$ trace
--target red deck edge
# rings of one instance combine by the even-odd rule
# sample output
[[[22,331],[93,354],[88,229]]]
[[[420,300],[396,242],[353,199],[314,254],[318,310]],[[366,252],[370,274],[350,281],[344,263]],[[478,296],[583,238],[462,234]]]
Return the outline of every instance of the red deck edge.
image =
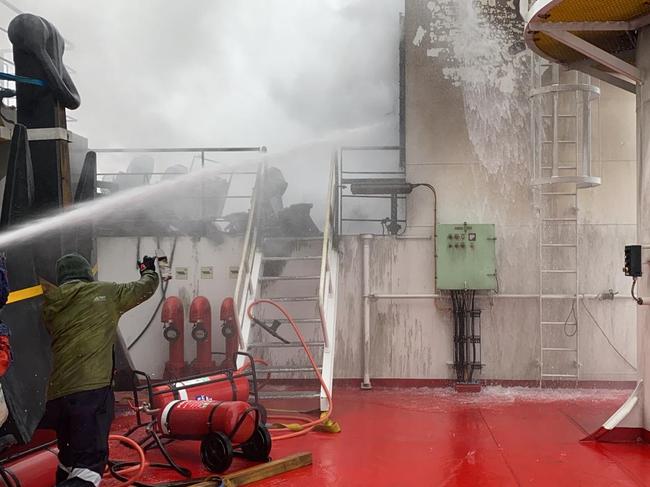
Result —
[[[455,387],[456,381],[449,379],[420,379],[398,378],[378,378],[370,380],[373,386],[394,388],[421,387],[430,387],[434,388],[447,387]],[[589,389],[610,389],[619,390],[632,389],[636,386],[636,381],[612,381],[582,380],[577,382],[577,387]],[[525,387],[539,387],[539,381],[533,380],[485,379],[480,382],[482,386]],[[334,386],[343,387],[357,387],[361,382],[361,378],[350,378],[340,379],[334,379]],[[549,381],[543,387],[566,388],[576,388],[576,381]],[[281,380],[278,382],[272,379],[269,383],[276,384],[297,385],[297,382],[292,382],[292,379]],[[303,382],[308,383],[312,381],[304,380]]]
[[[442,388],[455,387],[457,381],[450,379],[399,378],[372,378],[371,382],[373,386],[392,388],[416,388],[421,387]],[[581,380],[577,382],[577,388],[592,389],[605,389],[620,390],[633,389],[636,385],[635,381]],[[480,386],[529,387],[539,387],[539,380],[488,379],[484,379],[480,381]],[[304,387],[309,386],[317,386],[318,382],[314,379],[268,379],[260,378],[260,383],[270,385]],[[362,382],[362,378],[334,378],[334,387],[357,387]],[[545,381],[543,388],[576,388],[576,381]],[[121,390],[121,394],[131,392]]]

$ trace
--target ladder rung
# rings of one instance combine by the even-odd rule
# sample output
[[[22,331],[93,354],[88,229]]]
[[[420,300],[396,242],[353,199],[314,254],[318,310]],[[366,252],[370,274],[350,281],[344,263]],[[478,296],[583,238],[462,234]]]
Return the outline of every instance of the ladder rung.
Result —
[[[577,273],[577,270],[563,269],[555,269],[549,270],[551,269],[547,269],[545,270],[541,270],[542,273],[551,274],[573,274]]]
[[[547,377],[566,378],[576,378],[577,380],[578,376],[575,374],[548,374],[544,373],[540,375],[543,377]]]
[[[258,278],[261,281],[294,281],[315,280],[319,280],[321,276],[271,276],[267,277],[263,276]]]
[[[577,218],[573,217],[571,218],[543,218],[542,221],[551,222],[577,222]]]
[[[552,347],[544,347],[543,346],[542,351],[558,351],[573,352],[577,352],[577,350],[576,348],[572,348]]]
[[[543,246],[541,247],[556,248],[577,248],[577,245],[573,244],[556,244],[546,243],[541,245]]]
[[[576,326],[577,324],[576,322],[572,322],[552,321],[543,321],[542,320],[541,325],[561,325],[572,326]]]
[[[573,192],[543,192],[540,194],[544,195],[551,196],[577,196],[577,193]]]

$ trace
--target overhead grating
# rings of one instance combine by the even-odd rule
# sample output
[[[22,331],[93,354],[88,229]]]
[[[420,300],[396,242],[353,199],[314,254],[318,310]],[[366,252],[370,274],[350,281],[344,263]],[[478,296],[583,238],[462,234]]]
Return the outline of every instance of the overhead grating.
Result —
[[[540,30],[540,25],[567,23],[592,23],[596,22],[613,23],[623,23],[641,21],[646,25],[645,18],[650,22],[650,1],[644,0],[537,0],[531,6],[525,34],[528,46],[543,57],[564,64],[570,64],[587,59],[586,55],[575,50]],[[636,31],[632,28],[614,29],[614,24],[608,24],[609,30],[599,31],[594,24],[581,29],[571,27],[566,30],[595,46],[622,59],[630,64],[634,64],[634,52],[636,48]]]

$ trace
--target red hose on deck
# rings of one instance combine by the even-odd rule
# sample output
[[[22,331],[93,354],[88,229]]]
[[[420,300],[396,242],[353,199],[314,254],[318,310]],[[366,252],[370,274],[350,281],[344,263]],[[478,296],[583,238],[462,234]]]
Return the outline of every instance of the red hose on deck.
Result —
[[[147,465],[146,459],[144,451],[137,442],[127,437],[116,435],[110,435],[108,440],[115,441],[119,441],[126,444],[135,450],[138,455],[139,464],[135,466],[120,470],[121,474],[136,472],[131,478],[124,482],[120,483],[117,487],[128,487],[138,480],[142,475]]]
[[[333,403],[330,391],[324,381],[313,356],[308,348],[300,330],[289,313],[286,308],[270,299],[262,299],[252,302],[247,309],[247,314],[250,319],[253,319],[252,311],[255,306],[262,304],[268,304],[273,306],[281,312],[292,326],[301,344],[322,387],[325,392],[328,402],[328,411],[317,420],[308,421],[302,424],[302,430],[295,432],[273,436],[273,440],[280,440],[292,438],[306,434],[317,426],[326,422],[331,416],[333,409]],[[305,422],[304,416],[282,415],[274,418],[279,419]],[[268,430],[271,432],[277,432],[286,431],[282,427]]]

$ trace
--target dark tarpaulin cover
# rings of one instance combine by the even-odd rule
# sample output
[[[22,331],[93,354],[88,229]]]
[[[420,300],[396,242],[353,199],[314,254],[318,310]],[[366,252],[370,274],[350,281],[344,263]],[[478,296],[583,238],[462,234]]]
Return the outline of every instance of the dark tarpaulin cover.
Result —
[[[0,380],[9,412],[9,418],[0,430],[0,437],[11,434],[19,442],[29,441],[43,414],[46,400],[46,392],[51,366],[50,338],[41,320],[41,297],[35,297],[6,305],[2,311],[2,320],[10,327],[13,361],[6,374]],[[33,198],[33,178],[30,155],[25,126],[16,125],[12,138],[0,227],[4,228],[8,226],[23,223],[28,220]],[[0,250],[6,252],[9,283],[11,291],[29,288],[38,285],[38,280],[34,266],[33,251],[30,244],[21,242],[9,248]]]

